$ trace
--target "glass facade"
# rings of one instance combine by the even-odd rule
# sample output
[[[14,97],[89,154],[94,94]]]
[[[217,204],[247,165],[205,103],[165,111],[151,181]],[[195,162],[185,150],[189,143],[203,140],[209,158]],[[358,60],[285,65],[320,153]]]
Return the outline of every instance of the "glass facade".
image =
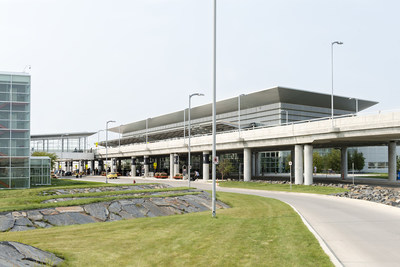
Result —
[[[30,151],[30,75],[22,73],[18,74],[0,73],[0,188],[29,188],[30,184],[29,171],[30,163],[29,159]]]
[[[50,185],[51,183],[51,175],[50,171],[51,165],[51,159],[48,157],[31,157],[30,164],[30,184],[33,185]]]

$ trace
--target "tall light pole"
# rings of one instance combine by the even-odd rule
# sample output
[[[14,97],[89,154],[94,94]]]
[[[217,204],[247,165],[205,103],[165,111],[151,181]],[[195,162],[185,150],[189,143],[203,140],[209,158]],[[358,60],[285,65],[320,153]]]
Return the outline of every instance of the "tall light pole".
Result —
[[[62,134],[61,137],[61,146],[60,159],[61,167],[60,174],[60,178],[62,178],[62,165],[61,161],[62,163],[63,151],[63,137],[69,135],[67,134]]]
[[[200,93],[194,93],[190,95],[189,96],[189,101],[188,120],[189,124],[188,135],[188,187],[190,187],[190,182],[191,164],[191,98],[194,96],[204,96],[204,94]]]
[[[333,61],[334,57],[333,56],[333,48],[335,44],[340,45],[341,45],[344,43],[339,41],[335,41],[331,43],[331,65],[332,77],[332,81],[331,104],[331,112],[332,128],[333,126],[334,108],[334,102],[333,98],[334,98],[333,92],[334,88],[334,82],[333,73],[334,75]]]
[[[244,94],[242,94],[238,96],[238,134],[240,139],[241,127],[241,117],[240,119],[241,111],[241,101],[240,101],[242,96],[246,95]]]
[[[212,217],[216,217],[216,161],[215,163],[216,157],[216,35],[217,31],[216,24],[217,4],[217,0],[214,0],[213,3],[213,56],[213,94],[212,115],[213,119],[212,126],[212,134],[213,138],[212,145],[212,185],[213,183],[212,190]]]
[[[283,110],[282,108],[281,113],[284,112],[286,113],[286,125],[288,125],[288,110]]]
[[[106,122],[106,183],[108,183],[108,177],[107,179],[108,171],[108,165],[107,167],[108,159],[108,124],[110,123],[114,123],[117,121],[111,120]]]

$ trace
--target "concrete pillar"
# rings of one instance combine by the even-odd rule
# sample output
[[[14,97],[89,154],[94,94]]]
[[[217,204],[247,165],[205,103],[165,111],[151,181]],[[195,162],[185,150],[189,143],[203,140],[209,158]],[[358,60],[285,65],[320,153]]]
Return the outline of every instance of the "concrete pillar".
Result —
[[[174,154],[171,153],[170,156],[170,171],[169,178],[172,179],[173,179],[174,173]]]
[[[254,176],[258,175],[258,172],[256,172],[257,166],[256,168],[258,161],[258,153],[256,152],[254,152],[252,153],[251,172],[253,178]]]
[[[396,180],[396,171],[397,167],[396,156],[396,142],[392,141],[390,141],[388,147],[388,180],[391,182],[395,182]]]
[[[149,165],[150,163],[149,156],[144,156],[144,177],[148,177],[149,175]]]
[[[116,169],[117,159],[116,158],[112,158],[111,161],[111,172],[116,172],[117,168]]]
[[[305,144],[307,145],[304,145],[304,183],[305,185],[309,185],[313,184],[313,146],[309,144]]]
[[[203,179],[204,181],[208,181],[209,179],[209,171],[210,157],[210,153],[208,151],[204,151],[203,154]]]
[[[291,174],[292,182],[295,176],[294,174],[295,162],[295,153],[294,146],[292,150],[291,148],[291,154],[290,161],[292,161],[291,172]]]
[[[136,157],[131,157],[131,177],[136,177]]]
[[[83,162],[81,159],[79,162],[79,172],[82,172],[83,170]]]
[[[102,175],[101,174],[103,170],[103,161],[102,160],[98,160],[98,175]]]
[[[251,179],[251,165],[252,167],[251,161],[251,157],[252,157],[251,153],[251,149],[249,148],[244,148],[243,167],[244,165],[244,181],[250,181]]]
[[[174,174],[175,176],[178,172],[179,174],[179,156],[178,154],[174,154]]]
[[[95,163],[95,161],[93,160],[90,161],[91,165],[90,163],[91,171],[91,175],[94,175]]]
[[[342,180],[347,179],[348,169],[348,148],[346,147],[342,147],[341,150],[341,176]]]
[[[303,184],[303,145],[295,145],[295,165],[294,169],[295,177],[295,184]]]

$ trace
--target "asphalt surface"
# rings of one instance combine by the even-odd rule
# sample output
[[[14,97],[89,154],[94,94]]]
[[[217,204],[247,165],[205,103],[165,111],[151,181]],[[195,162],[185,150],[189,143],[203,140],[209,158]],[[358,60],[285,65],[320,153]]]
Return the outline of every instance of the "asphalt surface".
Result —
[[[381,204],[360,200],[349,199],[323,195],[252,190],[217,187],[217,191],[230,192],[255,195],[273,198],[286,202],[296,209],[303,218],[315,232],[316,237],[320,239],[322,246],[335,264],[337,266],[400,266],[400,208],[393,207]],[[176,186],[187,186],[189,181],[177,181],[168,179],[140,178],[136,177],[135,181],[140,183],[147,182],[160,182]],[[211,191],[212,184],[201,181],[191,182],[192,187]],[[133,178],[122,177],[114,180],[109,180],[110,183],[133,183]],[[105,177],[89,176],[81,179],[89,181],[105,181]]]

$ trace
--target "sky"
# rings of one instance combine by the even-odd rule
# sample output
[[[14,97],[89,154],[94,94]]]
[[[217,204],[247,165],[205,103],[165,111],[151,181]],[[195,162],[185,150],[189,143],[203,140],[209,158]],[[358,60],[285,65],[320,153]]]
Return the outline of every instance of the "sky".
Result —
[[[106,121],[115,120],[112,127],[188,108],[188,95],[198,92],[206,96],[192,98],[192,106],[212,103],[213,25],[213,0],[0,0],[0,71],[23,71],[26,65],[31,65],[31,134],[77,132],[95,132],[106,127]],[[343,45],[334,45],[334,94],[380,102],[368,111],[374,112],[399,109],[400,59],[400,15],[400,0],[217,0],[217,101],[277,86],[282,86],[330,94],[332,89],[331,54],[331,42],[342,41]],[[104,131],[99,137],[104,141]]]

